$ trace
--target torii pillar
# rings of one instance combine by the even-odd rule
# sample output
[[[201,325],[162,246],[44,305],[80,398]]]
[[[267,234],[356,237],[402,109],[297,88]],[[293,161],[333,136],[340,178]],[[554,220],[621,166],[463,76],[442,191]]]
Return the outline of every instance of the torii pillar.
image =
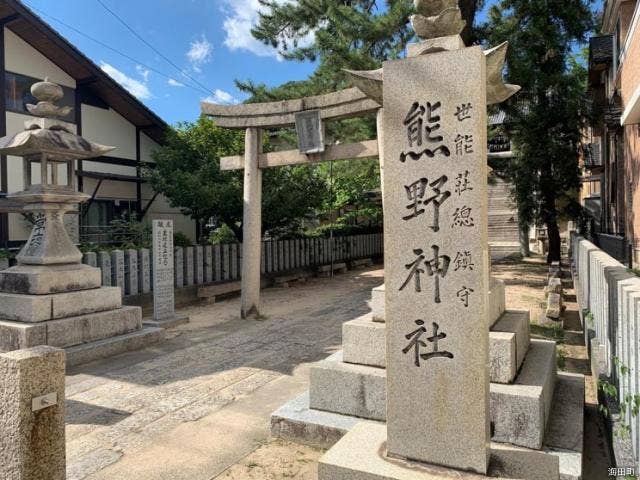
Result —
[[[262,151],[262,128],[251,127],[246,129],[245,146],[243,209],[243,232],[241,286],[241,317],[245,319],[251,316],[259,316],[260,291],[261,283],[261,260],[262,226],[261,218],[262,206],[262,172],[259,166],[259,156]]]

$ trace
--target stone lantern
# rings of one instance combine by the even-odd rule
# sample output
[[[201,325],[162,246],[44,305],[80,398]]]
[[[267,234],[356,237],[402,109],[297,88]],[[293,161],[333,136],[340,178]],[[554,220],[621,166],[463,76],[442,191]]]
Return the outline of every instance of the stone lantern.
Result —
[[[0,273],[0,290],[34,294],[66,291],[71,284],[76,288],[99,286],[100,271],[81,264],[82,255],[71,240],[64,226],[64,215],[89,198],[89,195],[75,191],[74,170],[75,161],[104,155],[115,148],[92,143],[70,131],[69,124],[57,119],[68,114],[71,107],[60,107],[55,104],[64,95],[61,87],[46,80],[31,86],[31,93],[39,102],[35,105],[27,105],[29,112],[39,117],[25,122],[25,130],[13,136],[8,136],[0,139],[0,155],[23,157],[24,181],[24,190],[7,196],[23,206],[23,211],[32,214],[34,225],[29,239],[17,257],[18,265]],[[39,164],[39,183],[34,183],[34,171]],[[61,172],[66,176],[61,183]],[[23,291],[28,284],[28,292]]]
[[[25,190],[8,196],[32,217],[34,224],[29,240],[17,256],[18,265],[0,272],[0,353],[42,345],[64,348],[68,365],[73,365],[143,347],[164,339],[164,329],[143,326],[141,308],[122,305],[122,290],[118,287],[102,286],[102,269],[82,264],[82,255],[70,238],[64,226],[63,216],[90,197],[75,190],[73,168],[76,160],[98,157],[114,149],[90,142],[72,132],[69,124],[58,119],[69,113],[70,108],[55,105],[63,94],[61,87],[46,80],[32,85],[31,92],[39,103],[27,106],[30,113],[37,117],[26,122],[24,132],[0,139],[0,155],[23,157]]]

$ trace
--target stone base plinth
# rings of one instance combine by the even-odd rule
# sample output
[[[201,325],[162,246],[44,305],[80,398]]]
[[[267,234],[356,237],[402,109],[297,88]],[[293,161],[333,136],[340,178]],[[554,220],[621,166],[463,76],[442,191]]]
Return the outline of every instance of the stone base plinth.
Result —
[[[141,312],[140,307],[123,307],[118,309],[37,323],[29,323],[6,321],[0,321],[0,351],[9,351],[32,347],[38,345],[47,345],[60,348],[65,348],[96,341],[136,331],[142,327]]]
[[[490,334],[490,381],[496,383],[512,383],[523,363],[530,346],[530,329],[529,324],[530,320],[529,311],[506,311],[492,327]]]
[[[90,290],[44,295],[30,295],[11,293],[0,293],[0,304],[3,308],[0,312],[0,320],[4,320],[35,323],[98,312],[117,309],[122,306],[121,288],[113,287],[103,287]]]
[[[189,323],[189,317],[184,315],[177,314],[172,317],[164,319],[159,320],[153,319],[147,319],[143,322],[145,326],[160,328],[166,329]]]
[[[584,376],[575,374],[559,373],[543,447],[539,451],[495,442],[492,443],[492,459],[505,457],[510,458],[511,471],[518,465],[531,465],[524,460],[535,458],[542,461],[547,465],[554,462],[553,458],[545,460],[538,455],[557,458],[561,480],[580,480],[582,476],[582,461],[584,418]],[[340,439],[362,422],[361,418],[318,410],[309,407],[309,393],[304,393],[283,406],[272,414],[271,423],[271,433],[275,437],[303,444],[326,448],[331,448]],[[359,448],[353,452],[356,467],[362,467],[365,462],[358,459],[356,452],[361,452]],[[354,476],[338,477],[352,480],[370,477],[359,477],[352,472]],[[539,478],[541,477],[514,476],[519,479]],[[492,469],[497,470],[499,466],[494,460]],[[383,423],[371,422],[384,427]],[[408,476],[412,480],[421,478]]]
[[[490,381],[496,383],[512,383],[522,365],[530,346],[529,325],[529,311],[510,311],[503,313],[498,321],[494,322],[490,336]],[[386,324],[374,320],[373,314],[368,314],[343,324],[343,357],[345,363],[382,368],[386,368]]]
[[[95,360],[106,358],[130,351],[142,349],[164,340],[165,336],[165,329],[161,328],[145,327],[134,332],[104,339],[99,341],[76,346],[66,349],[67,355],[67,366],[73,366],[89,362]]]
[[[406,460],[386,457],[387,430],[385,425],[371,422],[362,422],[357,425],[319,460],[318,480],[449,480],[453,478],[461,480],[478,480],[490,478],[538,480],[560,480],[559,458],[545,453],[503,445],[491,445],[491,455],[488,476],[450,469]]]
[[[370,307],[371,307],[373,321],[378,322],[384,323],[385,319],[384,304],[385,306],[385,286],[383,283],[381,286],[373,288],[372,291]]]
[[[490,414],[494,429],[493,440],[530,448],[540,448],[543,440],[551,405],[556,379],[555,342],[541,340],[532,340],[530,349],[514,384],[506,384],[490,383]],[[367,419],[386,421],[386,369],[345,363],[341,351],[326,359],[313,365],[310,369],[310,408]]]
[[[0,292],[33,295],[42,295],[71,292],[94,289],[101,287],[101,270],[87,265],[79,264],[69,264],[67,265],[50,265],[46,266],[26,265],[19,265],[0,272]]]

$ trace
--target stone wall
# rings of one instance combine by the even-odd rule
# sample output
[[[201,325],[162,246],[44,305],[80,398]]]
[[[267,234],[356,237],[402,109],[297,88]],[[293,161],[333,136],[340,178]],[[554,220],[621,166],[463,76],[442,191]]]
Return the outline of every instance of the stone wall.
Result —
[[[332,239],[323,238],[262,241],[261,272],[263,276],[274,277],[284,273],[313,268],[331,263],[346,262],[364,258],[379,258],[383,255],[382,233],[339,237]],[[179,247],[175,249],[174,259],[175,263],[174,284],[177,289],[207,284],[232,282],[240,280],[242,260],[242,244],[226,244],[213,246]],[[89,252],[84,255],[83,263],[101,268],[103,272],[103,286],[122,286],[124,296],[137,296],[147,294],[151,291],[151,265],[153,264],[150,250],[142,250],[113,251],[110,255],[103,252]]]
[[[612,413],[608,418],[613,434],[615,455],[618,466],[638,465],[640,446],[640,415],[633,412],[635,402],[640,400],[639,370],[640,366],[640,278],[625,266],[584,238],[572,232],[571,241],[571,255],[577,301],[580,306],[587,344],[590,348],[591,365],[594,376],[615,386],[617,390],[617,399],[606,398],[600,391],[600,401],[610,407]],[[620,429],[629,430],[629,435],[620,435]],[[621,403],[627,404],[629,408],[620,408]]]

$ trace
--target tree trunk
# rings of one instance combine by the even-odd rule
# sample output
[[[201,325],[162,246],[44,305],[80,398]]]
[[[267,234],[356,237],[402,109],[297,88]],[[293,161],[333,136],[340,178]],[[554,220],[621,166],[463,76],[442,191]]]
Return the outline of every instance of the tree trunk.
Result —
[[[467,23],[461,35],[466,45],[471,45],[476,39],[474,38],[473,25],[476,13],[482,2],[481,0],[459,0],[459,6],[461,10],[463,18]]]
[[[519,232],[520,250],[523,257],[530,257],[531,255],[529,243],[529,225],[525,224],[521,224],[519,227]]]
[[[561,244],[560,233],[557,221],[554,217],[546,222],[549,242],[549,250],[547,258],[547,263],[550,264],[555,261],[561,261]]]

